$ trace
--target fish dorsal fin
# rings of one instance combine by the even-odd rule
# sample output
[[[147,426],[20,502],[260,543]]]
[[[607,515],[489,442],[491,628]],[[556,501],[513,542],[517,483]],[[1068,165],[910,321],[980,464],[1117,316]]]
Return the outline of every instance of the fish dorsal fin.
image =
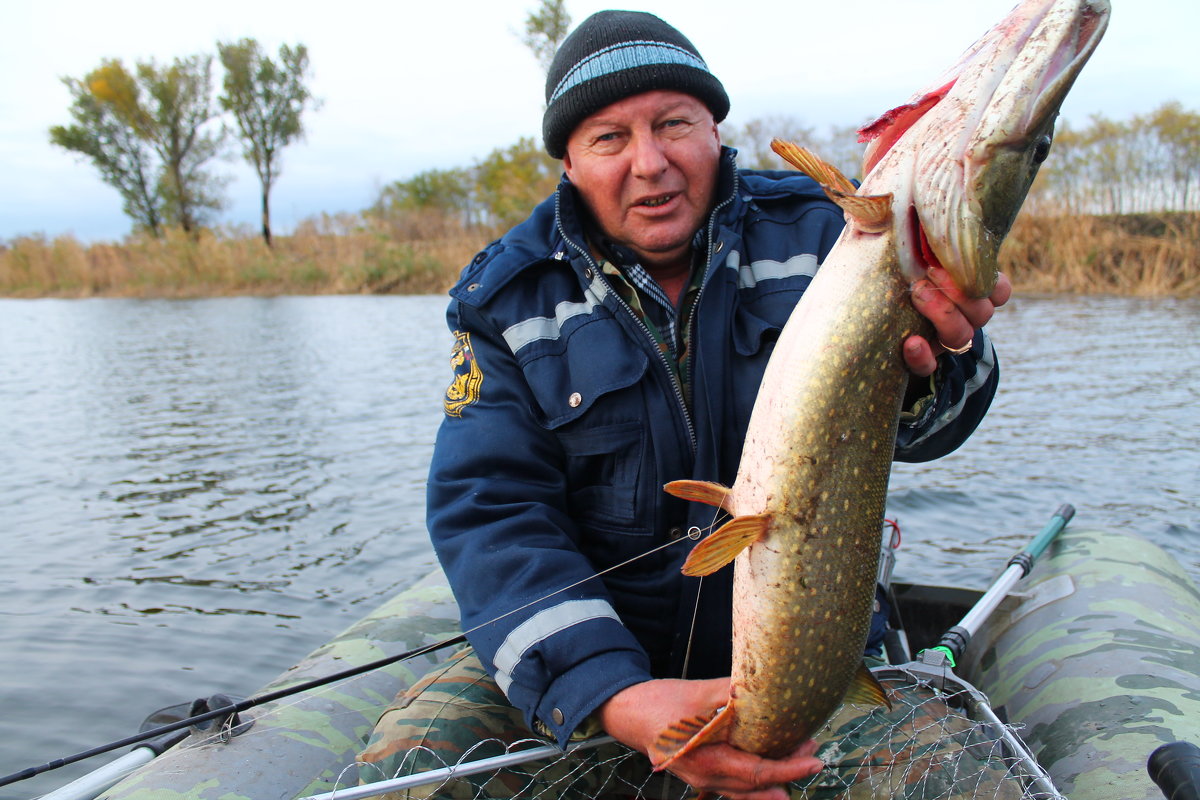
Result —
[[[821,159],[810,151],[795,144],[774,139],[771,144],[772,149],[797,169],[817,182],[829,198],[840,207],[855,223],[860,230],[871,233],[882,233],[890,227],[892,215],[892,195],[858,195],[856,187],[837,167]]]
[[[733,516],[737,513],[732,500],[732,494],[729,488],[714,482],[690,480],[678,480],[667,483],[663,488],[667,493],[682,499],[703,503],[720,508]]]
[[[649,747],[649,753],[656,772],[667,769],[675,760],[702,745],[726,740],[728,730],[733,720],[732,701],[730,703],[707,714],[680,720],[668,726]]]
[[[770,522],[770,515],[747,515],[735,517],[698,545],[691,551],[682,568],[682,572],[686,575],[694,577],[712,574],[733,561],[739,553],[767,532]]]
[[[844,699],[844,703],[873,706],[885,705],[891,711],[892,706],[884,688],[878,681],[865,663],[861,662]]]

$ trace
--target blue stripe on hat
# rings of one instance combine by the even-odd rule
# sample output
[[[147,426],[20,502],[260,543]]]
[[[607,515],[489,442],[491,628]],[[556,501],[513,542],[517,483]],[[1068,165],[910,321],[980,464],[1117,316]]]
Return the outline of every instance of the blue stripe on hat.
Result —
[[[645,66],[658,65],[681,65],[709,72],[706,63],[694,54],[676,45],[651,41],[632,41],[619,43],[598,51],[574,66],[557,85],[548,103],[550,106],[569,90],[585,82],[611,74]]]

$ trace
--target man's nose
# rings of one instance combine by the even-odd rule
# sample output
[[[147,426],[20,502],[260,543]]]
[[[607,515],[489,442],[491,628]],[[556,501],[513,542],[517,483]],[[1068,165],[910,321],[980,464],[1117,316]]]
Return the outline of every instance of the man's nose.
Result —
[[[633,137],[631,144],[633,148],[631,168],[635,176],[645,178],[655,178],[667,169],[668,163],[662,141],[651,133],[639,133]]]

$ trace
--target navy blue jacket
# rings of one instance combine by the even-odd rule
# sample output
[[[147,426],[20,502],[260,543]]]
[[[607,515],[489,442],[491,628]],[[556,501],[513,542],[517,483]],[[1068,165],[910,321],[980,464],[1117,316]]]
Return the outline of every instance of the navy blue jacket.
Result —
[[[567,180],[520,225],[475,257],[452,290],[447,322],[455,333],[455,373],[431,465],[427,518],[432,540],[459,603],[470,642],[514,705],[564,743],[585,716],[621,688],[655,677],[680,677],[691,640],[686,678],[707,678],[730,674],[731,568],[699,581],[678,571],[690,547],[685,531],[712,525],[714,509],[669,497],[662,484],[683,477],[732,485],[757,388],[778,333],[843,227],[843,216],[812,181],[796,173],[738,171],[728,149],[723,153],[717,203],[704,234],[707,270],[691,324],[692,408],[649,332],[611,288],[585,246],[578,196]],[[970,354],[943,358],[936,400],[918,420],[900,427],[896,458],[917,461],[939,457],[961,445],[987,410],[998,375],[991,345],[980,331]]]

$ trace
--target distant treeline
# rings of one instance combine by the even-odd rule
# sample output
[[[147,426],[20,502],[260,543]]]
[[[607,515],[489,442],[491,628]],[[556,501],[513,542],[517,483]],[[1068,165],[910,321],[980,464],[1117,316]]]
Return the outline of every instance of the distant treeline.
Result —
[[[274,249],[248,230],[208,229],[193,237],[170,231],[160,238],[134,234],[119,244],[82,245],[72,238],[22,237],[0,245],[0,294],[23,296],[58,295],[178,295],[444,291],[476,250],[516,222],[553,189],[562,167],[529,138],[490,154],[470,167],[429,170],[382,187],[369,209],[307,220],[290,235],[273,237]],[[1200,115],[1170,103],[1149,114],[1118,123],[1096,114],[1083,129],[1061,123],[1052,151],[1001,254],[1002,266],[1020,290],[1200,296]],[[739,148],[741,166],[779,168],[768,141],[775,136],[801,142],[853,174],[860,150],[850,128],[831,128],[825,137],[791,118],[780,116],[722,129],[723,139]]]

